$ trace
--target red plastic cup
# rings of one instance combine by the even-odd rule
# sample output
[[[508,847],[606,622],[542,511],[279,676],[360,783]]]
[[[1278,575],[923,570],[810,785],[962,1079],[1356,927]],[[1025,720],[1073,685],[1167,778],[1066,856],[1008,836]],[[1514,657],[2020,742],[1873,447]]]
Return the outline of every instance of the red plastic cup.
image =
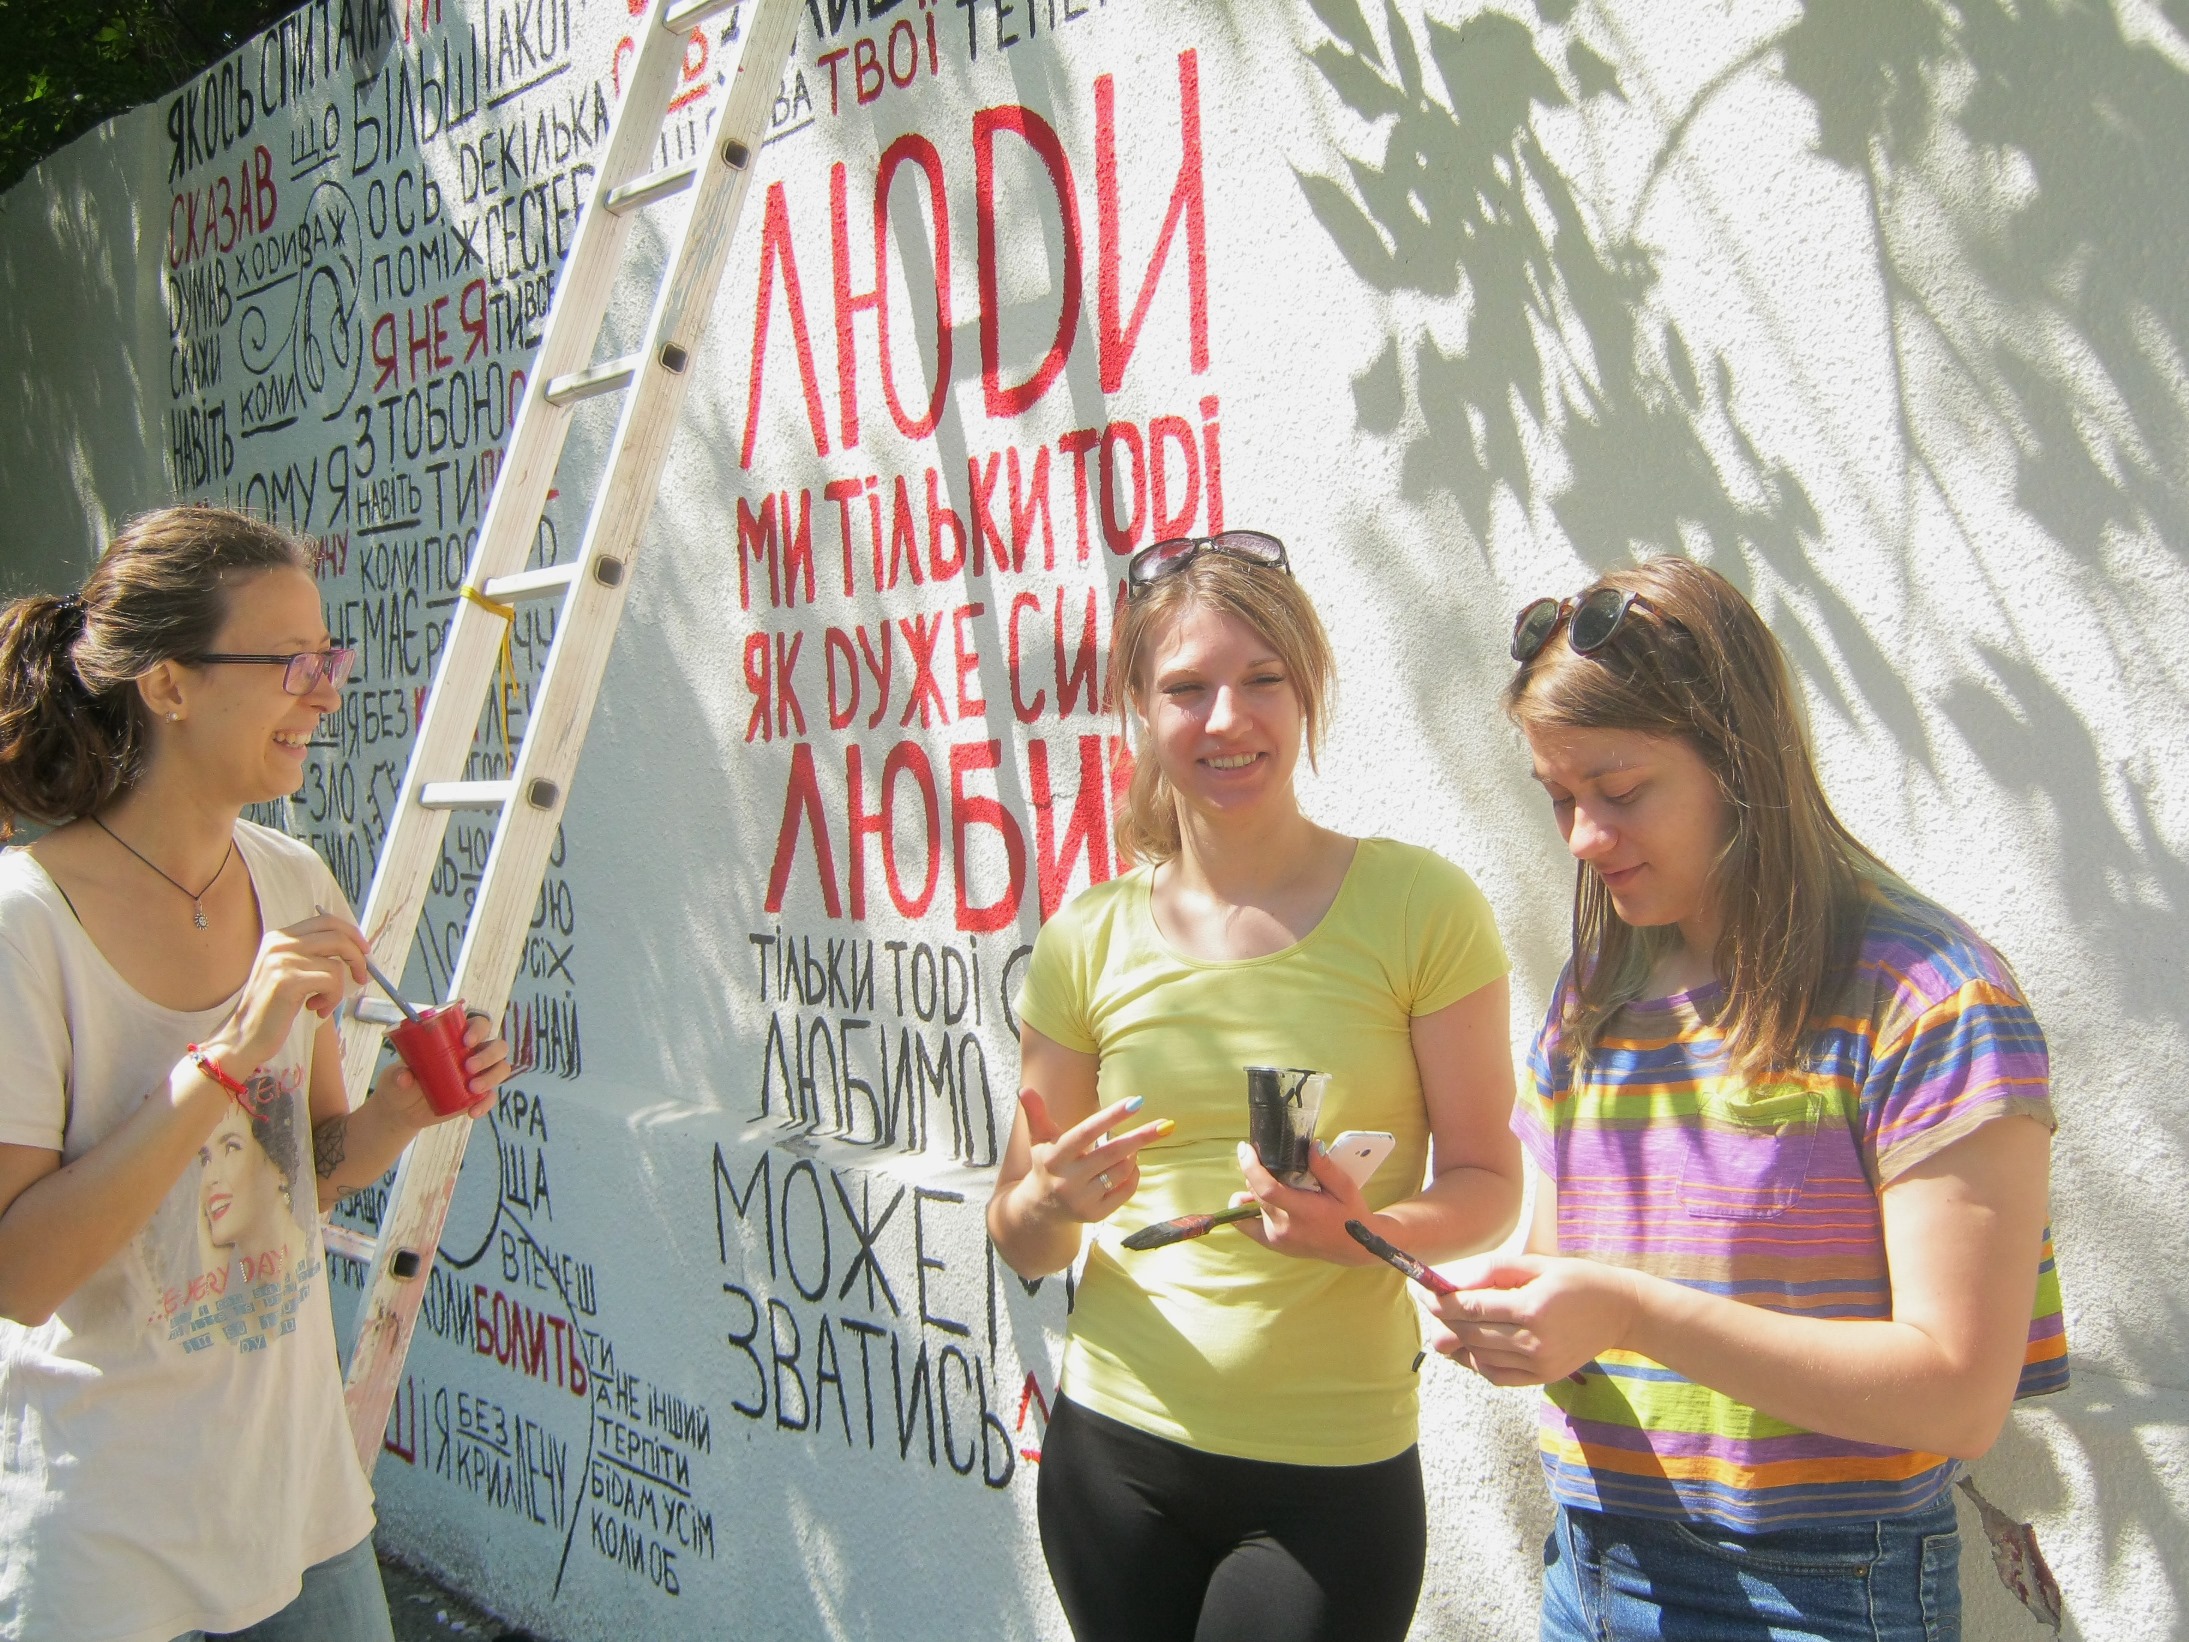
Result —
[[[469,1050],[465,1040],[467,1017],[462,1007],[452,1005],[419,1009],[419,1022],[404,1021],[388,1031],[388,1040],[421,1086],[432,1109],[445,1116],[467,1110],[480,1098],[471,1090],[466,1066]]]

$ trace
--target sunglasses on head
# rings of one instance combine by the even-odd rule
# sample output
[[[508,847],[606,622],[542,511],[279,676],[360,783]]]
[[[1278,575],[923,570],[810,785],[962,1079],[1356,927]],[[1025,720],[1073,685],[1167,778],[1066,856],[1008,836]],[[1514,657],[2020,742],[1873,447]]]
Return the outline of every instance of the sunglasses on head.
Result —
[[[1543,650],[1562,623],[1570,621],[1568,643],[1576,654],[1587,656],[1603,648],[1622,628],[1630,611],[1638,605],[1647,609],[1647,601],[1637,594],[1614,587],[1600,587],[1577,599],[1560,600],[1546,597],[1532,601],[1519,612],[1514,625],[1510,653],[1515,662],[1525,665]]]
[[[1127,567],[1128,590],[1138,592],[1183,569],[1205,552],[1216,553],[1264,568],[1289,573],[1289,562],[1283,542],[1275,536],[1256,531],[1236,530],[1205,537],[1180,537],[1158,542],[1134,554]]]

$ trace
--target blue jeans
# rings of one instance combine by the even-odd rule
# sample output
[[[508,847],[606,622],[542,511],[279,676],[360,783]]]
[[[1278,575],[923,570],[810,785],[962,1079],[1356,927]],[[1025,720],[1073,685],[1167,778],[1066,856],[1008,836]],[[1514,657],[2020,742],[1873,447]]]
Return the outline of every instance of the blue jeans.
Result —
[[[1959,1537],[1951,1498],[1907,1517],[1742,1534],[1712,1525],[1562,1507],[1544,1549],[1545,1573],[1540,1642],[1960,1642]]]
[[[300,1595],[277,1613],[243,1630],[215,1637],[193,1630],[174,1642],[393,1642],[392,1628],[372,1539],[368,1536],[349,1550],[304,1570]]]

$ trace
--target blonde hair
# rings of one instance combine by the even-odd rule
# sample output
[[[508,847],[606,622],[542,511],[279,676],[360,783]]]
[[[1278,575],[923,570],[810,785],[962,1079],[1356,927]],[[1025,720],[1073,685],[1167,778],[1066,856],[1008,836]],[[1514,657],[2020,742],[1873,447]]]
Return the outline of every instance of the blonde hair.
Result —
[[[1234,617],[1255,631],[1274,650],[1303,713],[1305,746],[1313,768],[1329,699],[1335,685],[1335,662],[1329,639],[1311,601],[1291,574],[1206,550],[1179,570],[1132,594],[1118,613],[1112,635],[1109,676],[1120,724],[1135,753],[1128,795],[1112,829],[1120,867],[1135,861],[1157,864],[1175,857],[1182,845],[1176,794],[1139,742],[1146,723],[1137,703],[1147,686],[1155,649],[1173,622],[1189,609],[1199,608]]]
[[[1796,1064],[1831,983],[1851,958],[1863,924],[1868,884],[1898,880],[1837,818],[1823,793],[1783,653],[1753,607],[1723,576],[1683,558],[1667,556],[1607,574],[1591,585],[1639,595],[1612,641],[1584,657],[1572,651],[1568,623],[1514,676],[1503,697],[1507,713],[1523,729],[1612,729],[1683,741],[1697,751],[1716,779],[1730,818],[1729,837],[1709,876],[1723,918],[1712,961],[1726,992],[1720,1019],[1732,1069],[1748,1077]],[[1599,876],[1584,863],[1577,868],[1572,920],[1572,965],[1559,1036],[1578,1064],[1585,1064],[1608,1021],[1642,992],[1655,960],[1678,939],[1675,927],[1636,928],[1620,918]]]

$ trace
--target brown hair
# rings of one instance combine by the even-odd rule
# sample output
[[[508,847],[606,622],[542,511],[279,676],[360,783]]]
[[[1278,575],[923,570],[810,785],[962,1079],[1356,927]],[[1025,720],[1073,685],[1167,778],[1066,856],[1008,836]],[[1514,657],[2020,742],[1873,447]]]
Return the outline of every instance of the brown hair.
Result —
[[[1730,1065],[1745,1076],[1794,1065],[1833,976],[1849,960],[1862,925],[1866,882],[1894,881],[1889,871],[1838,819],[1821,790],[1784,654],[1752,606],[1722,575],[1683,558],[1668,555],[1607,574],[1593,584],[1639,595],[1611,642],[1584,657],[1572,651],[1568,624],[1519,670],[1504,693],[1505,710],[1522,729],[1616,729],[1685,742],[1698,752],[1716,779],[1730,815],[1730,836],[1709,878],[1723,918],[1712,961],[1726,993],[1718,1023],[1726,1035]],[[1577,870],[1572,919],[1572,968],[1559,1035],[1578,1063],[1585,1064],[1604,1026],[1644,988],[1652,963],[1677,937],[1676,931],[1627,925],[1597,874],[1583,863]]]
[[[0,607],[0,839],[12,837],[20,816],[50,824],[96,812],[141,774],[147,724],[135,681],[163,661],[186,660],[210,648],[227,614],[227,589],[236,576],[283,567],[311,572],[317,564],[317,545],[238,511],[186,504],[157,510],[132,519],[106,549],[80,592],[62,597],[35,594]]]
[[[1182,568],[1132,595],[1118,612],[1112,636],[1109,676],[1122,729],[1133,741],[1136,721],[1142,721],[1136,699],[1146,687],[1154,650],[1171,623],[1189,608],[1204,608],[1242,620],[1272,647],[1302,708],[1307,753],[1313,768],[1336,667],[1329,640],[1311,601],[1292,575],[1217,552],[1203,552]],[[1181,842],[1176,796],[1152,757],[1135,756],[1127,801],[1117,814],[1113,831],[1120,866],[1135,860],[1157,865],[1177,855]]]

